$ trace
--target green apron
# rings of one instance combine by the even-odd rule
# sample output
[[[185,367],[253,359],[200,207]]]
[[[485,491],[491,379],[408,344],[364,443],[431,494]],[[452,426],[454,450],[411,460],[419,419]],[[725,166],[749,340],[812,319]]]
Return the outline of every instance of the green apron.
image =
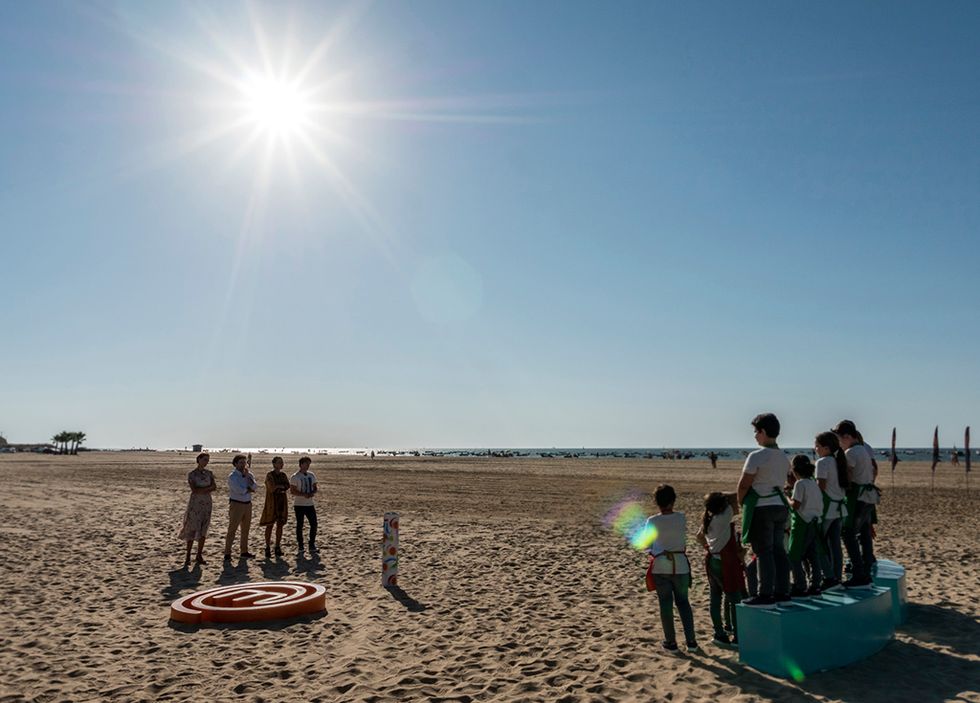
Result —
[[[856,512],[856,506],[860,495],[869,490],[877,490],[875,483],[867,484],[857,484],[851,483],[846,492],[846,501],[847,515],[844,519],[843,525],[846,529],[853,527],[853,523]]]
[[[836,519],[844,517],[844,506],[846,497],[839,500],[830,499],[828,494],[823,491],[823,512],[820,519],[821,523],[821,528],[824,529],[827,522],[831,522]],[[830,515],[832,505],[835,505],[834,511],[838,515]]]
[[[746,545],[750,543],[749,534],[754,512],[759,499],[764,498],[779,496],[784,504],[788,506],[787,500],[781,489],[778,489],[774,492],[763,496],[750,487],[742,504],[742,529],[741,542]]]
[[[820,527],[820,520],[816,518],[808,522],[793,508],[790,515],[790,531],[788,556],[791,561],[800,561],[804,555],[804,547],[811,533],[815,533]],[[818,543],[822,541],[818,539]]]

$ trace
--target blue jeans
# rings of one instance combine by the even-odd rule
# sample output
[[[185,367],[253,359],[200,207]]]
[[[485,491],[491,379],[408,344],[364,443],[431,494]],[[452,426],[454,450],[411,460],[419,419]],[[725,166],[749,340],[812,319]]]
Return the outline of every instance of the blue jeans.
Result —
[[[692,643],[696,641],[692,610],[688,598],[688,592],[691,581],[691,574],[653,574],[658,599],[660,615],[665,641],[672,643],[676,642],[676,636],[673,618],[673,604],[676,599],[678,613],[679,613],[687,642]]]
[[[841,539],[842,521],[841,517],[825,523],[824,537],[829,557],[829,567],[825,577],[839,581],[841,581],[843,573],[843,555]]]
[[[786,505],[755,507],[750,530],[750,543],[757,558],[759,577],[759,597],[772,597],[778,595],[788,595],[790,590],[790,566],[784,543],[785,532],[789,514]]]
[[[871,532],[871,520],[875,509],[875,505],[857,501],[853,522],[851,528],[845,528],[842,532],[844,544],[852,564],[852,577],[860,579],[870,578],[871,566],[873,562],[873,542]]]

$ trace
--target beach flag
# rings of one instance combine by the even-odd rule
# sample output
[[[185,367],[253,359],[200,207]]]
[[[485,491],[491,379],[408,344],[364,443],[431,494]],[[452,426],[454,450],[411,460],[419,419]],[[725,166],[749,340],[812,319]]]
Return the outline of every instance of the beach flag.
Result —
[[[891,456],[890,454],[891,468],[892,472],[894,472],[898,461],[896,450],[896,428],[893,427],[893,430],[891,438]]]
[[[971,461],[970,438],[970,429],[968,425],[965,431],[965,470],[968,474],[971,470]]]
[[[937,425],[934,432],[933,445],[933,451],[932,464],[931,469],[934,475],[936,467],[940,460],[939,446],[938,433],[938,427]]]

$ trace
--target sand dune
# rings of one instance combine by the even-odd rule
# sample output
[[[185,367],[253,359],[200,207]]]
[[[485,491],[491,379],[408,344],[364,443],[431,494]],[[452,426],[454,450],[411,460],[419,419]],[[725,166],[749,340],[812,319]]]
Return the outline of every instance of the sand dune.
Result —
[[[941,466],[935,493],[928,492],[929,466],[900,463],[894,490],[888,477],[876,551],[908,567],[910,621],[884,651],[853,667],[814,675],[796,684],[738,665],[737,653],[711,646],[705,580],[697,578],[692,596],[703,652],[662,654],[655,598],[643,588],[644,559],[601,525],[601,514],[631,488],[651,490],[665,479],[677,488],[693,534],[703,492],[735,486],[739,465],[729,461],[714,471],[696,462],[597,460],[316,458],[313,469],[321,480],[319,558],[298,560],[290,522],[283,560],[221,563],[227,512],[223,484],[217,495],[204,568],[182,569],[183,545],[177,538],[187,494],[184,478],[193,456],[159,453],[91,453],[76,457],[5,455],[0,460],[6,490],[0,511],[0,584],[5,594],[0,633],[0,701],[119,700],[373,701],[392,700],[481,701],[767,700],[980,701],[980,566],[977,559],[980,511],[959,487],[963,471]],[[177,596],[214,585],[285,578],[316,581],[328,589],[326,615],[252,627],[174,627],[168,622],[169,604]],[[379,544],[384,511],[401,512],[401,594],[380,587]],[[230,468],[230,456],[214,456],[211,465],[220,479]],[[255,516],[251,551],[261,554],[262,539]]]

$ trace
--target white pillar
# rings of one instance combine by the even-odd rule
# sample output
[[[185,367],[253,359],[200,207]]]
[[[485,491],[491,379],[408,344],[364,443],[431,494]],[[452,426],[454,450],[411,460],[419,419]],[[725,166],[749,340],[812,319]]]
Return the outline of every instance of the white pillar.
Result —
[[[399,520],[399,514],[395,512],[386,512],[384,516],[382,548],[382,586],[397,586],[398,564]]]

